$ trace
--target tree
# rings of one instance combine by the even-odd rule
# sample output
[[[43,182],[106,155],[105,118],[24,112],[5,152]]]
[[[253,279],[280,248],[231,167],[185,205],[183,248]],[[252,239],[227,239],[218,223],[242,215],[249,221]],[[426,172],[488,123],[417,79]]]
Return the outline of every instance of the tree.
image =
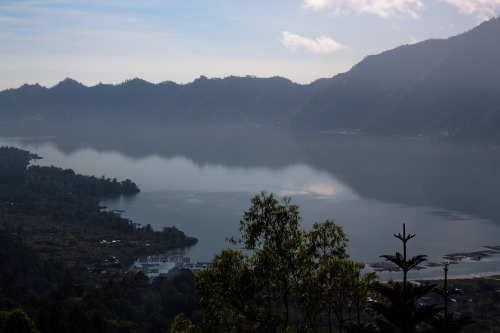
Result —
[[[196,332],[196,330],[191,321],[183,314],[185,313],[180,313],[179,315],[175,316],[174,321],[171,326],[171,333],[191,333]]]
[[[284,197],[281,205],[272,193],[269,197],[265,191],[260,194],[251,199],[252,205],[250,209],[244,213],[244,217],[240,224],[240,230],[243,236],[241,241],[245,250],[252,250],[254,254],[250,261],[251,266],[260,279],[261,287],[264,291],[263,297],[268,301],[265,303],[267,320],[279,327],[288,327],[290,318],[290,308],[292,301],[294,274],[298,269],[299,249],[304,238],[303,231],[299,229],[300,216],[297,205],[290,205],[290,197]]]
[[[448,312],[448,297],[452,295],[462,293],[456,289],[448,289],[447,282],[448,264],[445,264],[444,271],[444,285],[442,290],[437,289],[439,288],[434,289],[434,292],[442,296],[444,300],[444,314],[436,314],[434,318],[428,323],[433,327],[432,332],[441,332],[456,333],[460,332],[466,326],[476,322],[468,317],[469,316],[458,318],[454,317],[453,313]]]
[[[327,220],[322,223],[315,223],[312,228],[306,235],[306,240],[302,246],[302,253],[298,285],[298,297],[304,305],[304,309],[309,323],[309,327],[326,326],[331,332],[337,324],[341,332],[347,322],[351,322],[352,326],[357,327],[361,326],[361,315],[365,310],[368,291],[368,286],[377,278],[375,273],[360,274],[365,264],[352,262],[346,252],[347,238],[340,225],[336,225],[333,221]]]
[[[218,328],[225,328],[229,331],[254,331],[258,330],[269,331],[273,324],[269,317],[264,311],[265,300],[262,291],[258,289],[261,284],[249,263],[240,251],[228,249],[216,255],[212,261],[212,267],[207,268],[197,274],[196,279],[196,287],[200,296],[199,305],[202,311],[205,330],[214,332]]]
[[[405,228],[405,224],[403,224],[403,234],[393,235],[402,241],[403,245],[403,255],[398,252],[394,255],[381,255],[387,260],[392,262],[398,266],[403,272],[403,283],[399,283],[391,281],[386,284],[374,284],[371,288],[381,296],[382,300],[371,302],[371,306],[380,316],[376,321],[380,329],[384,332],[400,332],[404,333],[415,332],[418,330],[418,326],[425,321],[428,321],[441,310],[434,304],[417,307],[417,302],[419,298],[432,291],[436,285],[425,285],[415,286],[407,281],[407,273],[414,268],[420,263],[426,260],[427,255],[420,255],[407,259],[406,242],[416,235],[406,235]]]
[[[0,311],[0,332],[5,333],[37,333],[38,331],[34,323],[22,309],[16,309],[11,311]]]
[[[408,272],[418,266],[422,262],[427,260],[427,255],[418,255],[411,258],[407,260],[407,248],[406,243],[416,235],[414,234],[410,234],[406,235],[405,229],[405,225],[403,222],[403,235],[399,234],[398,235],[394,234],[394,236],[402,241],[403,245],[403,255],[397,251],[395,255],[381,255],[381,257],[386,258],[387,261],[390,261],[397,265],[403,272],[403,286],[406,286],[407,282],[407,276]]]
[[[226,329],[230,331],[256,331],[263,332],[306,330],[318,331],[322,326],[332,327],[340,321],[340,328],[353,318],[354,308],[361,313],[367,296],[366,284],[374,278],[374,273],[368,276],[360,274],[363,265],[350,261],[346,252],[347,239],[341,227],[329,220],[322,223],[316,223],[308,233],[300,228],[300,216],[297,205],[290,205],[290,198],[286,197],[279,202],[274,195],[264,191],[250,200],[252,205],[240,222],[241,239],[231,239],[233,244],[242,246],[242,250],[226,249],[212,259],[212,266],[199,273],[196,278],[197,289],[200,296],[200,306],[203,313],[205,329],[209,330]],[[334,315],[338,320],[332,320]]]

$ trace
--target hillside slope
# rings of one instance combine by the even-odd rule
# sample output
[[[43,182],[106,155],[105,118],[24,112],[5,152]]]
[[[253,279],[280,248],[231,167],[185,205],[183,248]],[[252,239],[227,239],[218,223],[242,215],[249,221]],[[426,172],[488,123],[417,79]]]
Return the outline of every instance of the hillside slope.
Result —
[[[463,34],[443,40],[429,40],[411,45],[407,45],[375,55],[367,57],[348,72],[334,77],[326,88],[316,93],[304,106],[293,122],[293,127],[324,130],[339,129],[360,129],[367,132],[386,134],[413,134],[447,132],[451,135],[499,137],[500,121],[500,17],[486,22]]]

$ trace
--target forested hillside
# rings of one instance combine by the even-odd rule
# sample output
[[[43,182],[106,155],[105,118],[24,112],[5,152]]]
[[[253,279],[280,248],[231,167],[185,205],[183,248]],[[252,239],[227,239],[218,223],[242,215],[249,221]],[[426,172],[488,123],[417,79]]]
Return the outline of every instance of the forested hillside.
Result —
[[[344,129],[358,129],[368,133],[410,135],[439,133],[450,136],[484,138],[500,138],[500,68],[497,63],[500,58],[500,17],[485,22],[466,33],[443,40],[429,40],[411,45],[406,45],[375,55],[367,57],[348,72],[332,79],[328,87],[318,92],[303,107],[300,113],[293,122],[293,127],[328,130],[337,128]]]
[[[140,227],[112,212],[102,211],[98,200],[104,196],[136,193],[140,189],[130,180],[120,181],[76,174],[71,170],[65,170],[55,167],[28,166],[29,161],[40,157],[16,148],[0,147],[0,309],[21,308],[27,312],[42,332],[104,332],[122,329],[145,331],[152,327],[166,328],[175,314],[171,302],[184,302],[186,314],[195,310],[194,278],[191,272],[185,272],[174,280],[160,279],[150,286],[146,275],[128,270],[132,263],[140,257],[194,244],[196,239],[188,237],[174,227],[167,227],[162,231],[153,231],[150,226]],[[149,301],[153,311],[146,311],[145,301]]]

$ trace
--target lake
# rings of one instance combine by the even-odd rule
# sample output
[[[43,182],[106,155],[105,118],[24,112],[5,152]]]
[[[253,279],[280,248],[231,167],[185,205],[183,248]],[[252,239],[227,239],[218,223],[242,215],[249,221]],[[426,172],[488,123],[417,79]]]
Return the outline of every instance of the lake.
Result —
[[[69,168],[83,174],[133,180],[141,189],[140,194],[104,200],[103,204],[109,209],[124,210],[123,216],[143,225],[149,224],[158,231],[167,226],[174,226],[199,240],[198,244],[185,250],[192,262],[210,260],[221,248],[228,247],[224,237],[238,236],[239,219],[250,206],[250,199],[264,189],[279,196],[291,196],[292,203],[300,205],[303,228],[307,229],[316,221],[332,219],[343,227],[349,239],[348,251],[352,259],[368,263],[380,261],[379,255],[402,251],[401,242],[392,236],[401,232],[403,222],[408,232],[417,236],[408,242],[409,255],[427,254],[432,262],[443,262],[442,256],[450,253],[486,250],[484,246],[500,246],[500,150],[497,146],[467,143],[439,142],[421,138],[383,138],[349,134],[313,133],[292,133],[282,130],[251,126],[169,127],[153,123],[81,122],[77,126],[67,123],[38,122],[0,123],[0,146],[13,146],[31,151],[44,158],[33,163]],[[500,272],[500,253],[477,261],[463,258],[458,265],[450,265],[449,274],[454,276]],[[410,273],[410,278],[443,277],[443,267],[428,268]],[[382,278],[400,278],[399,273],[381,273]]]

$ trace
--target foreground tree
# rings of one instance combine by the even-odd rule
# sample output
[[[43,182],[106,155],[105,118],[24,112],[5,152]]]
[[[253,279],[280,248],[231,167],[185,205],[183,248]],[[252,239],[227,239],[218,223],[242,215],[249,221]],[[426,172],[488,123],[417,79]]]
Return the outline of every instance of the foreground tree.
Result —
[[[182,313],[176,316],[175,317],[173,323],[172,323],[170,332],[173,333],[192,333],[196,332],[196,328],[194,327],[192,323],[184,314],[185,313]]]
[[[385,284],[376,284],[371,287],[381,296],[381,300],[371,303],[371,308],[381,316],[375,320],[382,332],[400,332],[405,333],[416,332],[418,328],[423,322],[430,321],[434,315],[438,313],[441,309],[434,304],[417,307],[417,301],[426,294],[433,291],[436,285],[422,285],[416,286],[407,282],[407,276],[408,272],[416,267],[421,263],[426,260],[427,255],[420,255],[407,259],[406,243],[416,235],[412,234],[406,235],[405,228],[405,224],[403,224],[403,234],[393,235],[402,241],[403,245],[403,254],[398,252],[394,255],[381,255],[387,260],[392,262],[400,268],[403,272],[403,283],[392,282]]]
[[[37,333],[38,331],[34,323],[22,309],[16,309],[11,311],[0,311],[0,332],[5,333]]]
[[[368,290],[367,285],[376,278],[374,273],[361,275],[363,264],[351,262],[346,253],[347,239],[341,227],[328,220],[322,223],[315,223],[311,231],[306,232],[299,227],[300,216],[297,205],[290,205],[290,198],[284,198],[280,203],[273,195],[263,192],[251,199],[252,205],[240,222],[241,239],[231,239],[234,245],[241,244],[243,251],[230,249],[224,250],[213,258],[213,266],[204,270],[197,275],[197,287],[200,297],[200,306],[204,316],[204,330],[250,331],[266,332],[307,330],[316,331],[323,327],[332,330],[337,324],[341,330],[349,322],[360,322]]]

